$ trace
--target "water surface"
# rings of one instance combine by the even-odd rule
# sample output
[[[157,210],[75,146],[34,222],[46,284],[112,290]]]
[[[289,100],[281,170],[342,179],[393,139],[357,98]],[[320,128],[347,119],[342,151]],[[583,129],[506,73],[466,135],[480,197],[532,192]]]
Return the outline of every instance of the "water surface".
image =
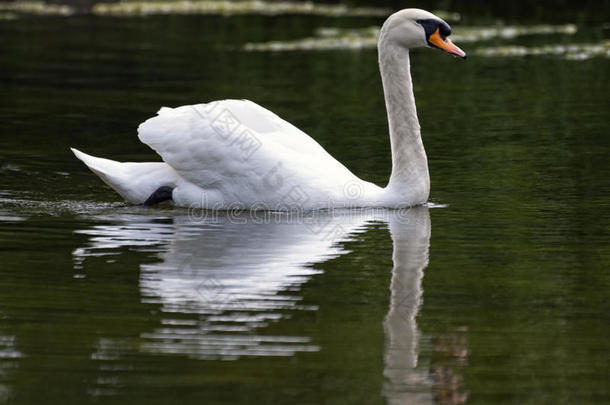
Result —
[[[522,57],[471,57],[465,62],[428,50],[415,51],[411,60],[416,96],[432,180],[431,205],[410,210],[320,213],[310,217],[207,214],[163,207],[151,209],[127,205],[69,153],[68,146],[119,160],[145,161],[159,158],[135,138],[136,126],[160,108],[227,98],[249,98],[274,111],[307,132],[358,175],[383,186],[390,173],[389,141],[375,50],[277,53],[241,51],[245,43],[295,40],[312,36],[318,27],[360,28],[380,25],[380,18],[336,19],[303,16],[259,17],[160,16],[143,19],[103,17],[25,18],[1,22],[0,167],[0,401],[10,403],[210,403],[397,404],[408,403],[601,403],[609,400],[609,227],[608,58],[569,60],[551,54]],[[596,27],[578,27],[577,33],[525,36],[464,44],[465,51],[475,55],[478,48],[511,45],[532,47],[602,42],[608,32]]]

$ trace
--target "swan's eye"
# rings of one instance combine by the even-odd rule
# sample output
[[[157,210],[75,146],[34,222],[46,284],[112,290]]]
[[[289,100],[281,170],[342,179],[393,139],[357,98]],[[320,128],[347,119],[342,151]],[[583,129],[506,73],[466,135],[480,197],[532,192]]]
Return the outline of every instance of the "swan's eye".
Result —
[[[444,23],[440,23],[438,26],[440,34],[442,37],[444,39],[449,36],[451,35],[451,31],[450,27],[446,24]]]
[[[438,30],[441,37],[444,41],[451,33],[451,29],[445,22],[433,19],[421,19],[416,21],[419,24],[424,28],[427,41],[437,30]]]

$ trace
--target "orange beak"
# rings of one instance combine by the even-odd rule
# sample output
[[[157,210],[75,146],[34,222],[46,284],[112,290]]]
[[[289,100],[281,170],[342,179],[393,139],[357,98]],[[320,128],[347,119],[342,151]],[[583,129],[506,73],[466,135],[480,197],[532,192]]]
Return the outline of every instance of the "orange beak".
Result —
[[[438,27],[437,30],[430,36],[428,40],[430,44],[450,54],[457,56],[461,58],[466,59],[466,53],[459,48],[455,45],[447,38],[443,39],[440,35]]]

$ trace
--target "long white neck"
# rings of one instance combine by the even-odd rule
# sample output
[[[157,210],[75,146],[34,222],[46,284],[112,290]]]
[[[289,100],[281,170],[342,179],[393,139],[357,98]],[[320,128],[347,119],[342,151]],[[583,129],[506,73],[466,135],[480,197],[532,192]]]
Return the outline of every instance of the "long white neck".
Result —
[[[386,43],[382,35],[379,45],[379,61],[389,125],[392,160],[392,170],[389,182],[385,190],[387,197],[400,203],[419,204],[427,201],[430,187],[427,159],[421,137],[410,71],[409,50],[403,47]]]

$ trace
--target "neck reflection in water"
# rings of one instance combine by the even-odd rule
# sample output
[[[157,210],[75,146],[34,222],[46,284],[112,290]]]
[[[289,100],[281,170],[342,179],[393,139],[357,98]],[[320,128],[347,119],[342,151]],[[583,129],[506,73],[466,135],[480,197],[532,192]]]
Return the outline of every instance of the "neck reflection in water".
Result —
[[[389,228],[393,245],[393,265],[390,289],[390,306],[384,322],[386,341],[384,368],[385,385],[384,394],[390,404],[422,404],[434,402],[429,390],[422,391],[422,387],[430,386],[428,370],[418,369],[418,346],[419,334],[415,320],[422,301],[422,288],[423,270],[427,266],[431,229],[429,210],[412,210],[410,221],[390,221]]]
[[[95,219],[108,225],[96,225],[77,232],[88,236],[88,245],[73,251],[76,272],[83,272],[87,257],[118,254],[122,247],[155,254],[160,260],[156,263],[140,264],[140,289],[143,302],[159,305],[161,310],[161,326],[142,334],[141,350],[152,353],[180,354],[199,359],[234,359],[244,356],[290,356],[297,352],[320,350],[309,336],[273,336],[257,332],[297,311],[317,310],[316,306],[301,305],[300,287],[319,272],[313,265],[347,253],[342,243],[367,230],[372,223],[387,223],[393,243],[393,265],[390,289],[390,307],[383,323],[386,337],[383,393],[389,403],[404,403],[407,399],[417,403],[434,402],[430,388],[433,384],[429,369],[417,368],[419,335],[416,318],[421,303],[423,270],[427,266],[431,227],[428,207],[418,207],[403,210],[351,210],[328,212],[321,211],[299,216],[287,213],[248,213],[237,215],[211,213],[204,217],[177,215],[162,218],[138,214],[115,214]]]

